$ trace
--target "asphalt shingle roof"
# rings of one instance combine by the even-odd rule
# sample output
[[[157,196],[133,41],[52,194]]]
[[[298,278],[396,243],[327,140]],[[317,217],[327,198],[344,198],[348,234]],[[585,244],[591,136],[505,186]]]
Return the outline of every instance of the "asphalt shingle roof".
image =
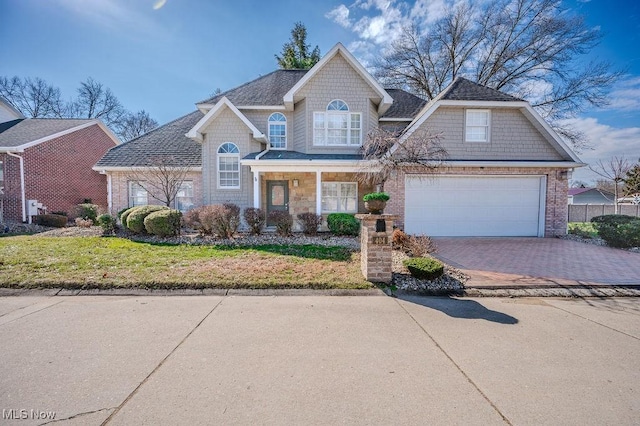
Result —
[[[283,99],[285,95],[309,70],[277,70],[242,85],[219,94],[199,103],[216,103],[225,95],[235,106],[258,105],[284,105]]]
[[[521,101],[521,99],[515,97],[491,88],[484,86],[461,77],[458,77],[452,84],[443,94],[440,99],[443,100],[465,100],[488,101]]]
[[[361,155],[347,154],[307,154],[295,151],[275,150],[270,150],[260,158],[263,160],[352,160],[354,161],[363,159]],[[242,159],[249,160],[254,159],[261,152],[255,152],[247,155]]]
[[[42,119],[34,118],[32,119],[24,119],[11,121],[10,123],[17,121],[14,125],[10,126],[0,133],[0,147],[18,147],[25,144],[78,126],[93,121],[90,119]]]
[[[385,89],[393,99],[393,102],[391,106],[380,118],[404,118],[413,119],[424,106],[427,102],[426,100],[400,89]]]
[[[201,145],[197,142],[190,139],[184,135],[204,116],[200,111],[195,111],[157,128],[135,139],[112,148],[99,160],[95,167],[137,167],[152,166],[157,163],[158,159],[162,159],[164,164],[181,166],[188,165],[195,167],[201,166]]]

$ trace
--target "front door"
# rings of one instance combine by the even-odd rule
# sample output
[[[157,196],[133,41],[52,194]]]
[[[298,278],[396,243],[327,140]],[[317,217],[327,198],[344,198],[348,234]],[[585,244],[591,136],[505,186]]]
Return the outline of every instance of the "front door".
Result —
[[[272,226],[273,224],[269,219],[269,214],[273,211],[283,211],[288,212],[289,208],[288,187],[288,181],[267,181],[267,226]]]

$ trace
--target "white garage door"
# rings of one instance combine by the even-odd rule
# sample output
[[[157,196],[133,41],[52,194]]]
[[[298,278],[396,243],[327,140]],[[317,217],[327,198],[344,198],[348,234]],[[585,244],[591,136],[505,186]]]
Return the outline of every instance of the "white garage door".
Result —
[[[410,234],[423,234],[431,236],[543,236],[544,228],[544,197],[546,181],[544,176],[416,176],[406,175],[405,210],[405,231]]]

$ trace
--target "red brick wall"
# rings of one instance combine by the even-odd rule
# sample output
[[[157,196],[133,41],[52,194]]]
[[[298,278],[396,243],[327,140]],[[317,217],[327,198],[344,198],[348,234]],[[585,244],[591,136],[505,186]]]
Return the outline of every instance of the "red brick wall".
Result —
[[[24,157],[26,199],[36,199],[47,207],[47,212],[58,211],[71,212],[72,208],[85,199],[91,199],[93,203],[107,207],[107,189],[106,176],[92,170],[93,165],[103,156],[108,149],[114,146],[113,140],[97,125],[91,126],[26,149],[24,153],[18,154]],[[19,160],[5,155],[0,160],[4,161],[5,169],[5,207],[4,212],[5,220],[21,221],[21,205],[19,164]]]

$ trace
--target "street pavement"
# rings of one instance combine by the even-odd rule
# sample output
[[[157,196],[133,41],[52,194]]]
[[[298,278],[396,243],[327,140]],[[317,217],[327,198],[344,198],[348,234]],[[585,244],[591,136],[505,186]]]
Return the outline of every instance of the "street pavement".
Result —
[[[326,424],[567,425],[638,424],[640,417],[640,304],[638,298],[584,299],[528,298],[462,298],[359,296],[338,297],[324,296],[37,296],[0,297],[0,424],[47,424],[55,414],[56,425],[97,425]]]

